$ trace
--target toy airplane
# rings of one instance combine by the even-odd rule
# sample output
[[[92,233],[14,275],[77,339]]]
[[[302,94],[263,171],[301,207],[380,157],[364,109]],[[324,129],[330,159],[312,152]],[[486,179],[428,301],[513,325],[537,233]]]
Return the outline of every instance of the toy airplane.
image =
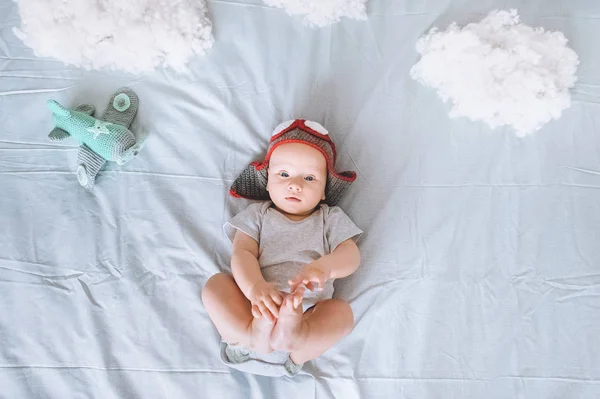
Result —
[[[106,161],[114,161],[121,165],[125,164],[138,154],[144,142],[137,142],[135,137],[129,128],[137,112],[139,101],[137,95],[129,89],[121,88],[113,95],[101,119],[97,119],[93,117],[95,109],[93,105],[85,104],[80,105],[73,110],[67,109],[54,100],[49,100],[48,105],[51,110],[55,127],[48,136],[51,141],[61,141],[68,137],[72,136],[81,142],[78,158],[77,176],[79,183],[89,191],[93,189],[96,176]]]

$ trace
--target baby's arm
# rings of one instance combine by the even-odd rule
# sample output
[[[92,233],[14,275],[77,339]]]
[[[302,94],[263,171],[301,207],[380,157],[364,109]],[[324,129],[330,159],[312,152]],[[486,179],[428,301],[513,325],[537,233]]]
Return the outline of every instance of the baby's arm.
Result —
[[[356,244],[352,239],[348,239],[337,246],[333,252],[318,259],[316,262],[322,265],[326,269],[330,271],[329,279],[334,279],[346,277],[350,275],[356,271],[360,263],[360,252]]]
[[[259,247],[257,242],[249,236],[241,231],[237,231],[234,237],[233,244],[233,249],[231,263],[232,273],[237,284],[244,295],[250,300],[250,292],[253,286],[264,279],[260,271],[260,267],[258,261],[258,253]]]
[[[243,232],[237,231],[234,237],[231,264],[232,274],[238,286],[246,298],[248,298],[252,304],[252,313],[254,317],[260,317],[264,315],[268,319],[273,322],[278,315],[279,306],[282,302],[282,296],[276,287],[272,284],[266,282],[262,275],[258,261],[258,255],[259,249],[258,242]]]
[[[295,277],[289,281],[291,293],[301,284],[305,284],[308,289],[313,290],[316,282],[320,288],[323,288],[326,281],[332,279],[342,278],[348,276],[358,269],[360,262],[360,252],[356,244],[352,239],[348,239],[337,246],[331,254],[325,255],[309,264]]]

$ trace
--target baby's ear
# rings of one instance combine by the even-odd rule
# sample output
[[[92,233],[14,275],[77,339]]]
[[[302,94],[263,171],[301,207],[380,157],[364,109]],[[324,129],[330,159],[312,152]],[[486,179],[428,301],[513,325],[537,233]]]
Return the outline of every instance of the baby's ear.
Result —
[[[267,179],[266,188],[265,186],[267,193],[269,190],[269,178],[268,180],[269,172],[269,168],[267,165]]]

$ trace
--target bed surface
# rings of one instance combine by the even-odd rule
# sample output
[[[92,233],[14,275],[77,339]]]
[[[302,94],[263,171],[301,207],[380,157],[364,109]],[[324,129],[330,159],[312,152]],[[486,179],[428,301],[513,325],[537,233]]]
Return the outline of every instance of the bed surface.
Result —
[[[569,398],[600,398],[600,46],[600,5],[595,1],[407,1],[373,0],[368,3],[369,19],[365,22],[345,20],[331,27],[312,29],[257,0],[209,1],[216,42],[207,56],[194,59],[188,77],[165,71],[139,76],[115,72],[87,72],[51,59],[39,59],[11,33],[19,21],[16,3],[0,0],[0,398],[9,398],[373,398]],[[263,156],[272,128],[291,117],[320,121],[331,133],[339,151],[338,168],[356,170],[359,178],[340,205],[365,232],[360,244],[363,264],[353,276],[336,282],[336,297],[350,301],[357,321],[353,333],[290,380],[245,375],[229,369],[218,360],[219,337],[200,301],[200,290],[211,275],[227,268],[231,249],[221,225],[250,203],[228,196],[229,185],[246,164]],[[476,21],[494,8],[518,7],[523,22],[565,32],[581,61],[571,109],[533,135],[518,139],[509,128],[492,130],[481,123],[447,117],[448,109],[432,91],[409,78],[409,69],[418,59],[414,44],[431,26]],[[101,171],[92,195],[80,187],[74,174],[78,148],[74,139],[54,144],[46,138],[53,125],[45,102],[51,98],[69,106],[90,101],[102,112],[111,94],[121,86],[131,87],[140,97],[140,109],[132,130],[149,138],[140,156],[123,167],[111,164]]]

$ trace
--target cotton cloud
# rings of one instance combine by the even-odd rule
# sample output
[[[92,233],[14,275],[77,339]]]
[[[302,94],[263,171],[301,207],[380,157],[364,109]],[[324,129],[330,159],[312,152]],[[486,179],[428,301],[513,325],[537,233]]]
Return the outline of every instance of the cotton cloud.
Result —
[[[452,102],[451,117],[463,116],[475,121],[483,121],[493,128],[500,126],[512,126],[519,137],[534,132],[551,120],[559,118],[562,111],[568,108],[571,102],[569,89],[575,85],[577,67],[579,63],[577,54],[566,45],[568,41],[561,32],[553,32],[521,24],[516,10],[492,12],[480,22],[469,24],[461,28],[454,23],[442,32],[435,28],[417,41],[417,50],[421,55],[421,60],[411,68],[411,76],[423,84],[436,89],[441,100]]]

